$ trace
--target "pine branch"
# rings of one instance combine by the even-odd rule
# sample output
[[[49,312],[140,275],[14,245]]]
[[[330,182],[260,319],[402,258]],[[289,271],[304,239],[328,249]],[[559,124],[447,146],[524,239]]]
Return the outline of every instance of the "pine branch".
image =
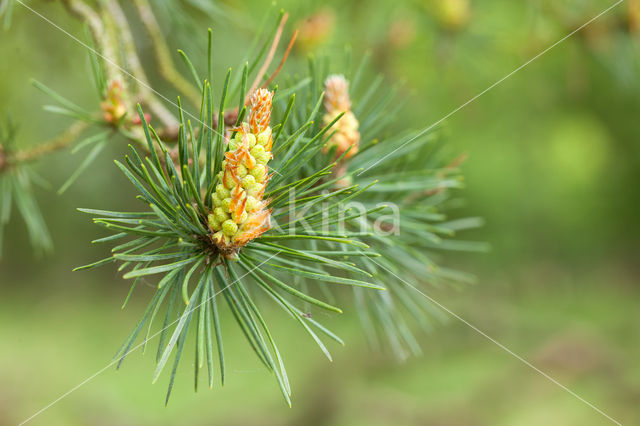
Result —
[[[250,111],[247,121],[232,129],[226,142],[221,136],[226,131],[222,122],[216,134],[205,122],[200,124],[197,138],[179,109],[180,127],[176,162],[172,161],[166,146],[147,123],[141,108],[139,112],[150,156],[143,159],[134,148],[126,159],[127,166],[116,163],[140,193],[140,198],[150,206],[149,211],[140,213],[81,210],[96,216],[94,222],[115,232],[114,237],[103,241],[128,237],[131,241],[115,247],[113,256],[80,268],[85,269],[116,260],[124,262],[125,279],[159,275],[158,292],[147,312],[157,312],[167,292],[179,287],[186,305],[160,358],[155,377],[159,375],[173,351],[179,360],[192,318],[208,318],[208,300],[203,300],[203,282],[214,280],[219,283],[221,293],[240,327],[259,358],[275,375],[284,397],[289,402],[290,389],[277,347],[253,297],[244,284],[251,276],[284,310],[298,318],[328,356],[327,350],[288,298],[297,299],[338,313],[340,309],[292,287],[287,276],[336,285],[359,286],[379,291],[382,287],[359,278],[349,278],[333,272],[327,273],[304,262],[325,264],[339,271],[353,271],[367,278],[370,274],[351,265],[308,251],[322,243],[328,251],[337,246],[341,252],[348,246],[367,248],[354,234],[341,235],[337,229],[324,230],[316,219],[318,213],[333,217],[340,213],[341,205],[362,191],[334,190],[323,198],[333,203],[309,212],[304,197],[299,197],[299,220],[307,220],[315,229],[297,233],[291,224],[279,231],[270,229],[270,216],[278,217],[291,206],[268,205],[263,196],[269,180],[267,165],[271,158],[273,134],[270,126],[273,94],[263,88],[251,96]],[[295,158],[318,153],[324,142],[322,138],[333,122],[308,137],[303,146],[285,143],[280,156],[285,165],[293,165],[280,171],[278,186],[307,187],[319,181],[331,167],[331,163],[300,180],[296,176]],[[197,360],[212,357],[204,354],[204,334],[212,332],[212,328],[198,325]],[[212,117],[211,89],[206,81],[200,117]],[[229,74],[223,87],[219,111],[225,111]],[[137,334],[135,330],[118,356],[125,356]],[[317,112],[316,107],[301,126],[308,130]],[[168,396],[172,390],[176,364],[174,362]],[[243,275],[236,273],[236,263],[247,272]],[[315,322],[308,322],[326,333],[332,334]],[[202,154],[213,161],[199,162]],[[293,127],[290,132],[300,135],[304,134]],[[287,121],[288,112],[284,111],[281,119]],[[274,245],[272,241],[283,241],[283,245]],[[141,324],[146,322],[149,314],[145,314]],[[290,134],[285,129],[285,138],[290,139]]]
[[[185,344],[192,339],[195,345],[194,382],[197,389],[199,371],[206,363],[211,387],[214,375],[214,349],[223,382],[225,369],[220,309],[227,309],[259,361],[274,375],[285,400],[290,405],[291,388],[275,336],[261,312],[263,300],[256,296],[258,289],[287,315],[296,320],[330,360],[331,356],[320,335],[342,344],[340,338],[311,318],[311,308],[341,314],[338,288],[351,287],[367,335],[374,341],[385,341],[399,359],[421,351],[413,328],[430,329],[430,318],[439,318],[439,311],[424,299],[418,298],[394,277],[403,276],[423,286],[470,281],[469,275],[440,266],[440,254],[447,250],[479,251],[483,244],[454,239],[459,232],[482,225],[477,218],[449,220],[447,214],[450,192],[463,186],[458,160],[442,153],[442,139],[435,128],[426,134],[397,129],[395,115],[398,110],[394,89],[386,90],[382,76],[367,82],[362,78],[365,60],[353,75],[328,75],[329,64],[320,70],[311,56],[307,78],[285,77],[277,96],[267,88],[280,73],[298,34],[293,35],[276,70],[267,78],[289,14],[281,12],[255,57],[233,75],[229,68],[221,88],[219,105],[213,104],[211,34],[209,39],[206,75],[204,79],[185,53],[180,51],[193,81],[202,88],[200,95],[176,70],[148,0],[134,0],[139,16],[151,37],[162,76],[201,107],[198,119],[190,123],[178,97],[176,114],[165,107],[150,88],[127,17],[116,0],[99,0],[100,14],[81,0],[64,0],[68,9],[86,22],[100,54],[110,60],[93,60],[101,97],[102,118],[38,83],[34,84],[59,103],[46,109],[79,119],[59,137],[24,151],[13,151],[13,126],[0,133],[0,233],[8,222],[13,200],[25,220],[33,246],[49,250],[52,244],[30,188],[36,177],[24,164],[75,144],[75,151],[93,144],[93,148],[60,191],[64,190],[100,154],[108,135],[118,133],[131,143],[128,155],[115,164],[136,189],[145,209],[140,212],[81,209],[112,234],[94,241],[116,243],[107,257],[84,266],[80,270],[117,262],[124,278],[133,280],[125,305],[140,279],[157,279],[157,289],[141,319],[116,355],[120,365],[146,327],[146,340],[159,334],[155,381],[170,363],[168,403]],[[78,137],[92,123],[102,130],[80,142]],[[156,132],[143,108],[162,124]],[[152,334],[157,316],[165,317],[160,330]],[[394,149],[408,139],[413,143],[405,150]],[[128,71],[135,77],[133,83],[123,77]],[[390,214],[397,222],[384,222]],[[366,166],[379,158],[374,169]]]

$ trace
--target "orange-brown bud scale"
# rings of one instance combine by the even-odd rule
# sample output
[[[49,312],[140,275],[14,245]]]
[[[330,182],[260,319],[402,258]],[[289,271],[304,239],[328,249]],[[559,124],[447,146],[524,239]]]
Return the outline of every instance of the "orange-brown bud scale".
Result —
[[[263,197],[269,178],[267,163],[272,158],[271,149],[273,143],[270,122],[273,93],[265,89],[260,89],[252,95],[250,102],[251,111],[248,122],[233,130],[236,135],[228,141],[229,149],[226,153],[216,190],[212,196],[213,208],[208,217],[209,228],[212,232],[211,239],[224,256],[233,257],[241,247],[270,229],[270,216],[271,210],[267,208],[268,202]]]
[[[273,93],[265,89],[260,89],[255,92],[251,99],[251,108],[252,108],[249,120],[251,128],[251,132],[255,134],[261,133],[263,131],[269,126],[271,114]]]

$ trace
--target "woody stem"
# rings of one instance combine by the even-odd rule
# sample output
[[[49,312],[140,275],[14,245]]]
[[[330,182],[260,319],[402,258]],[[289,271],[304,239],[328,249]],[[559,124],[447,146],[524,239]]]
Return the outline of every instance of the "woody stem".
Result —
[[[9,154],[7,158],[7,164],[14,164],[34,161],[45,155],[68,147],[77,141],[78,137],[89,125],[89,123],[82,121],[76,121],[60,135],[55,138],[41,144],[32,148],[17,151]]]

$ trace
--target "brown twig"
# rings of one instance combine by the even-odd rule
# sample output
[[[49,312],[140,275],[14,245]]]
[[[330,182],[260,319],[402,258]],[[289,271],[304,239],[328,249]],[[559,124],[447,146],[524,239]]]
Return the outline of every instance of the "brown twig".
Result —
[[[201,101],[200,91],[196,88],[176,70],[170,51],[154,14],[148,0],[133,0],[139,16],[151,39],[158,67],[160,74],[182,94],[188,98],[194,105],[199,105]]]
[[[4,168],[8,168],[9,164],[7,160],[7,155],[5,152],[5,150],[1,144],[0,146],[0,173],[1,173],[6,169]]]
[[[444,168],[445,173],[451,171],[458,168],[458,167],[468,159],[468,154],[467,152],[463,152],[455,158],[446,166]]]
[[[279,73],[284,65],[297,38],[299,31],[296,29],[289,43],[281,61],[277,68],[274,72],[261,87],[266,88],[271,84],[275,78]]]
[[[27,149],[6,153],[6,167],[19,163],[35,161],[42,156],[68,147],[77,140],[78,136],[88,127],[90,123],[83,121],[76,121],[61,134],[55,138],[34,147]]]
[[[147,77],[138,55],[132,33],[126,16],[116,0],[103,0],[103,6],[116,24],[117,28],[113,28],[120,36],[124,49],[127,62],[136,82],[136,86],[140,100],[148,104],[154,116],[160,120],[164,126],[171,127],[177,126],[177,120],[173,115],[157,98],[149,86]]]
[[[95,45],[101,56],[109,58],[113,58],[115,54],[113,50],[113,46],[105,41],[105,31],[102,19],[95,10],[84,2],[79,0],[64,0],[64,4],[71,14],[80,19],[87,24],[92,36]],[[105,63],[106,77],[110,80],[115,80],[120,74],[118,67],[106,60]]]
[[[286,12],[282,17],[278,27],[269,51],[267,56],[264,62],[252,84],[246,96],[245,100],[245,104],[248,103],[251,95],[258,87],[263,77],[266,72],[272,61],[278,46],[284,27],[289,15]]]

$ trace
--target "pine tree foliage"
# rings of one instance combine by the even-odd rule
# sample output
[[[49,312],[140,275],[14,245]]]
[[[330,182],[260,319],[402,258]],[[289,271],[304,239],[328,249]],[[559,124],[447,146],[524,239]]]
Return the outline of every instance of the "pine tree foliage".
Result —
[[[316,218],[337,216],[344,201],[362,192],[356,186],[334,190],[322,195],[312,195],[315,185],[330,174],[335,163],[328,158],[323,167],[302,177],[296,176],[305,159],[316,156],[325,144],[331,124],[313,131],[314,118],[320,111],[320,104],[316,105],[298,128],[292,131],[287,130],[286,122],[295,100],[294,93],[290,96],[280,122],[274,126],[273,146],[280,160],[273,169],[278,183],[267,194],[273,218],[284,218],[278,229],[253,239],[236,254],[231,255],[215,243],[208,216],[214,211],[213,196],[224,175],[222,161],[230,146],[224,136],[224,120],[214,129],[211,85],[204,79],[200,126],[194,129],[181,110],[177,165],[172,159],[166,146],[147,123],[143,111],[139,109],[150,156],[142,156],[132,145],[124,163],[115,162],[140,193],[139,198],[149,209],[139,213],[81,209],[96,216],[93,221],[115,233],[97,242],[119,242],[113,249],[114,255],[78,269],[88,268],[119,260],[126,279],[133,279],[132,291],[140,277],[160,275],[157,290],[144,316],[117,356],[124,359],[144,326],[150,332],[154,320],[167,304],[159,341],[157,378],[175,350],[169,394],[190,326],[196,327],[196,364],[199,368],[206,362],[209,373],[209,385],[213,385],[213,356],[217,354],[221,380],[225,377],[218,309],[223,299],[259,359],[274,373],[285,398],[289,401],[290,388],[278,348],[260,312],[254,293],[260,289],[287,313],[297,319],[329,358],[329,352],[318,333],[340,342],[338,338],[315,320],[306,316],[296,302],[305,302],[329,311],[341,312],[339,308],[286,284],[294,277],[336,285],[358,286],[382,292],[383,287],[367,281],[372,275],[350,263],[349,248],[357,249],[353,256],[371,256],[359,235],[348,232],[340,233],[336,226],[324,229]],[[228,72],[217,111],[225,111],[231,73]],[[316,226],[296,232],[295,223],[303,220]],[[331,204],[317,211],[306,209],[310,206],[321,200]],[[331,243],[333,253],[322,254],[323,243]],[[289,188],[296,188],[295,199],[288,199]],[[355,273],[358,277],[345,277],[347,271]],[[319,265],[324,265],[332,271],[329,275]],[[213,333],[216,337],[217,351],[213,344]],[[298,248],[290,242],[302,242]],[[241,126],[229,131],[242,130]],[[174,309],[178,319],[173,319]]]
[[[136,189],[139,209],[114,211],[105,206],[81,209],[110,234],[92,242],[107,244],[112,252],[103,259],[76,269],[83,270],[114,262],[131,285],[124,306],[143,279],[157,283],[146,310],[115,356],[119,366],[132,351],[157,338],[155,381],[168,369],[168,402],[186,344],[195,346],[194,385],[197,390],[201,371],[206,369],[208,386],[225,382],[224,334],[241,332],[259,361],[273,374],[287,404],[292,393],[278,339],[286,338],[270,328],[262,312],[272,302],[303,329],[330,360],[329,340],[343,345],[342,339],[314,318],[314,311],[339,312],[350,297],[371,342],[382,348],[389,346],[398,359],[420,353],[418,329],[429,330],[432,318],[442,318],[439,310],[406,283],[420,287],[470,281],[469,275],[439,265],[444,250],[478,251],[485,245],[454,238],[458,232],[481,225],[479,218],[448,220],[447,211],[456,204],[450,194],[463,186],[458,159],[451,156],[438,129],[411,132],[397,122],[402,103],[381,77],[367,78],[367,58],[352,68],[349,53],[341,67],[327,58],[309,59],[308,76],[280,73],[296,35],[289,44],[280,67],[267,78],[265,74],[287,18],[281,11],[273,24],[267,20],[243,63],[236,71],[229,69],[222,81],[212,84],[213,65],[212,34],[209,30],[206,71],[199,70],[184,51],[178,53],[187,75],[176,74],[171,56],[165,52],[157,24],[147,16],[142,22],[158,46],[156,58],[164,76],[199,112],[195,114],[178,98],[170,109],[148,88],[143,69],[138,69],[133,80],[104,58],[115,48],[95,35],[102,27],[90,28],[92,73],[101,102],[98,108],[83,108],[40,82],[33,83],[56,103],[44,108],[76,121],[68,131],[38,149],[18,151],[14,148],[15,128],[9,123],[0,135],[0,233],[8,221],[13,199],[24,219],[35,247],[50,250],[50,239],[32,194],[33,174],[27,165],[50,151],[71,146],[84,155],[78,167],[58,191],[63,193],[103,152],[107,142],[126,141],[128,153],[114,163]],[[116,48],[135,66],[137,56],[126,18],[116,2],[104,2],[104,30],[119,28],[123,42]],[[72,12],[93,16],[91,9],[77,9],[73,0],[66,2]],[[190,4],[214,15],[218,12],[202,2],[190,0]],[[134,0],[135,7],[148,10],[147,0]],[[172,1],[164,5],[171,15]],[[224,322],[232,317],[235,327]]]

